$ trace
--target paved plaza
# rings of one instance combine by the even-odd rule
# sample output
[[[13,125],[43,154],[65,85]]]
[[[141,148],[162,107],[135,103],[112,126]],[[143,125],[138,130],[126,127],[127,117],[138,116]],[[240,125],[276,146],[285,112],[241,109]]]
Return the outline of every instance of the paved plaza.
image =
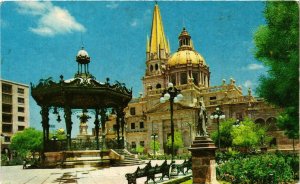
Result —
[[[133,172],[137,169],[138,165],[134,166],[119,167],[101,168],[100,169],[91,167],[81,168],[59,169],[22,169],[22,166],[4,166],[0,168],[0,183],[3,184],[58,184],[67,183],[90,184],[128,184],[124,174]],[[150,165],[154,166],[156,164],[161,165],[163,162],[163,160],[152,160]],[[141,184],[145,182],[146,178],[140,178],[136,180],[138,184]],[[139,167],[143,168],[147,164],[143,164]],[[176,163],[182,163],[182,161],[176,161]]]

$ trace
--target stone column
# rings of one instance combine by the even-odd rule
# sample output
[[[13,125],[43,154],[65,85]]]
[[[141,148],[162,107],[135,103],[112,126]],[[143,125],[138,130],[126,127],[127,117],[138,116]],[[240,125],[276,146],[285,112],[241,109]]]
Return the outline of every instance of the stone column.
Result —
[[[216,179],[215,156],[215,150],[217,149],[212,141],[209,137],[201,136],[202,137],[197,136],[193,142],[189,150],[192,154],[192,164],[193,180],[193,184],[218,184],[217,180]]]

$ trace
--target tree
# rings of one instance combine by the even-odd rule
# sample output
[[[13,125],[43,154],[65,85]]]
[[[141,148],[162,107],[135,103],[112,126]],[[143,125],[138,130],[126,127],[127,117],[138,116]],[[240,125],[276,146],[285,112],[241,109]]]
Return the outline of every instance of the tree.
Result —
[[[220,143],[221,147],[231,147],[232,145],[232,141],[233,139],[231,133],[233,126],[236,121],[236,120],[233,119],[230,119],[220,122]],[[216,145],[218,144],[218,132],[217,130],[213,132],[212,132],[211,136],[213,140]]]
[[[160,150],[160,143],[156,140],[157,141],[152,140],[150,143],[150,148],[153,152],[154,154],[154,149],[156,153],[157,152]]]
[[[269,102],[282,108],[284,108],[284,112],[279,116],[278,127],[284,129],[287,136],[294,139],[299,137],[299,83],[298,79],[299,75],[299,9],[297,1],[267,1],[264,13],[267,24],[260,26],[254,36],[255,46],[256,44],[255,57],[263,63],[268,69],[268,75],[262,76],[260,78],[260,83],[257,90],[258,94]]]
[[[271,141],[271,137],[267,135],[265,126],[264,128],[256,124],[252,121],[249,119],[245,119],[244,121],[240,122],[240,124],[236,126],[233,126],[231,133],[232,138],[232,143],[234,146],[241,147],[251,148],[259,146],[262,146]]]
[[[174,152],[176,153],[178,149],[183,147],[183,143],[182,136],[181,132],[175,131],[174,134],[174,142],[173,149],[175,150]],[[172,145],[172,141],[171,136],[169,136],[167,141],[167,145],[170,149]]]
[[[43,133],[40,131],[36,130],[33,128],[26,128],[24,131],[16,133],[12,138],[12,139],[10,147],[11,150],[15,150],[20,157],[25,158],[30,152],[32,155],[34,159],[34,153],[36,152],[40,152],[42,149],[42,141]]]
[[[136,148],[136,152],[139,154],[142,154],[144,151],[144,147],[140,145],[139,144]]]

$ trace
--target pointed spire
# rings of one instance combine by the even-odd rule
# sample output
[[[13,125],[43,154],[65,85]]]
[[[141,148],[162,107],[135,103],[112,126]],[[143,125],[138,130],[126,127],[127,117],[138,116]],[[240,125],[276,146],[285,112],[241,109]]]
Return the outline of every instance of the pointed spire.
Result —
[[[159,56],[159,50],[165,50],[166,53],[170,53],[170,51],[167,45],[168,45],[165,35],[163,25],[162,20],[159,8],[156,2],[154,9],[153,14],[152,26],[150,40],[150,53],[152,54],[156,53],[157,56]]]

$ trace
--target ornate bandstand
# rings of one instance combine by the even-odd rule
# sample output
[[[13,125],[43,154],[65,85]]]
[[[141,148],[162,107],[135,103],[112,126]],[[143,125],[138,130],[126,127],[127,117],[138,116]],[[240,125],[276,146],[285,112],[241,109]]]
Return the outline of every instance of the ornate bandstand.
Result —
[[[111,84],[108,77],[103,83],[96,80],[96,79],[93,75],[89,73],[89,69],[90,57],[83,47],[78,53],[76,57],[76,61],[78,64],[78,70],[73,79],[65,80],[62,74],[58,82],[53,81],[51,77],[47,79],[41,79],[37,85],[31,84],[31,94],[34,99],[41,108],[42,123],[43,131],[43,152],[53,151],[52,142],[54,141],[49,138],[49,118],[50,112],[57,116],[57,121],[59,122],[65,120],[67,138],[66,139],[65,150],[72,150],[72,146],[71,135],[73,123],[72,120],[72,114],[79,111],[92,114],[94,115],[95,135],[96,147],[99,151],[99,129],[101,125],[102,132],[105,129],[106,115],[107,110],[113,110],[116,114],[116,133],[117,131],[116,139],[119,148],[124,148],[124,133],[125,117],[124,109],[132,98],[132,89],[126,88],[125,84],[117,81],[113,84]],[[60,115],[63,113],[62,118]]]

